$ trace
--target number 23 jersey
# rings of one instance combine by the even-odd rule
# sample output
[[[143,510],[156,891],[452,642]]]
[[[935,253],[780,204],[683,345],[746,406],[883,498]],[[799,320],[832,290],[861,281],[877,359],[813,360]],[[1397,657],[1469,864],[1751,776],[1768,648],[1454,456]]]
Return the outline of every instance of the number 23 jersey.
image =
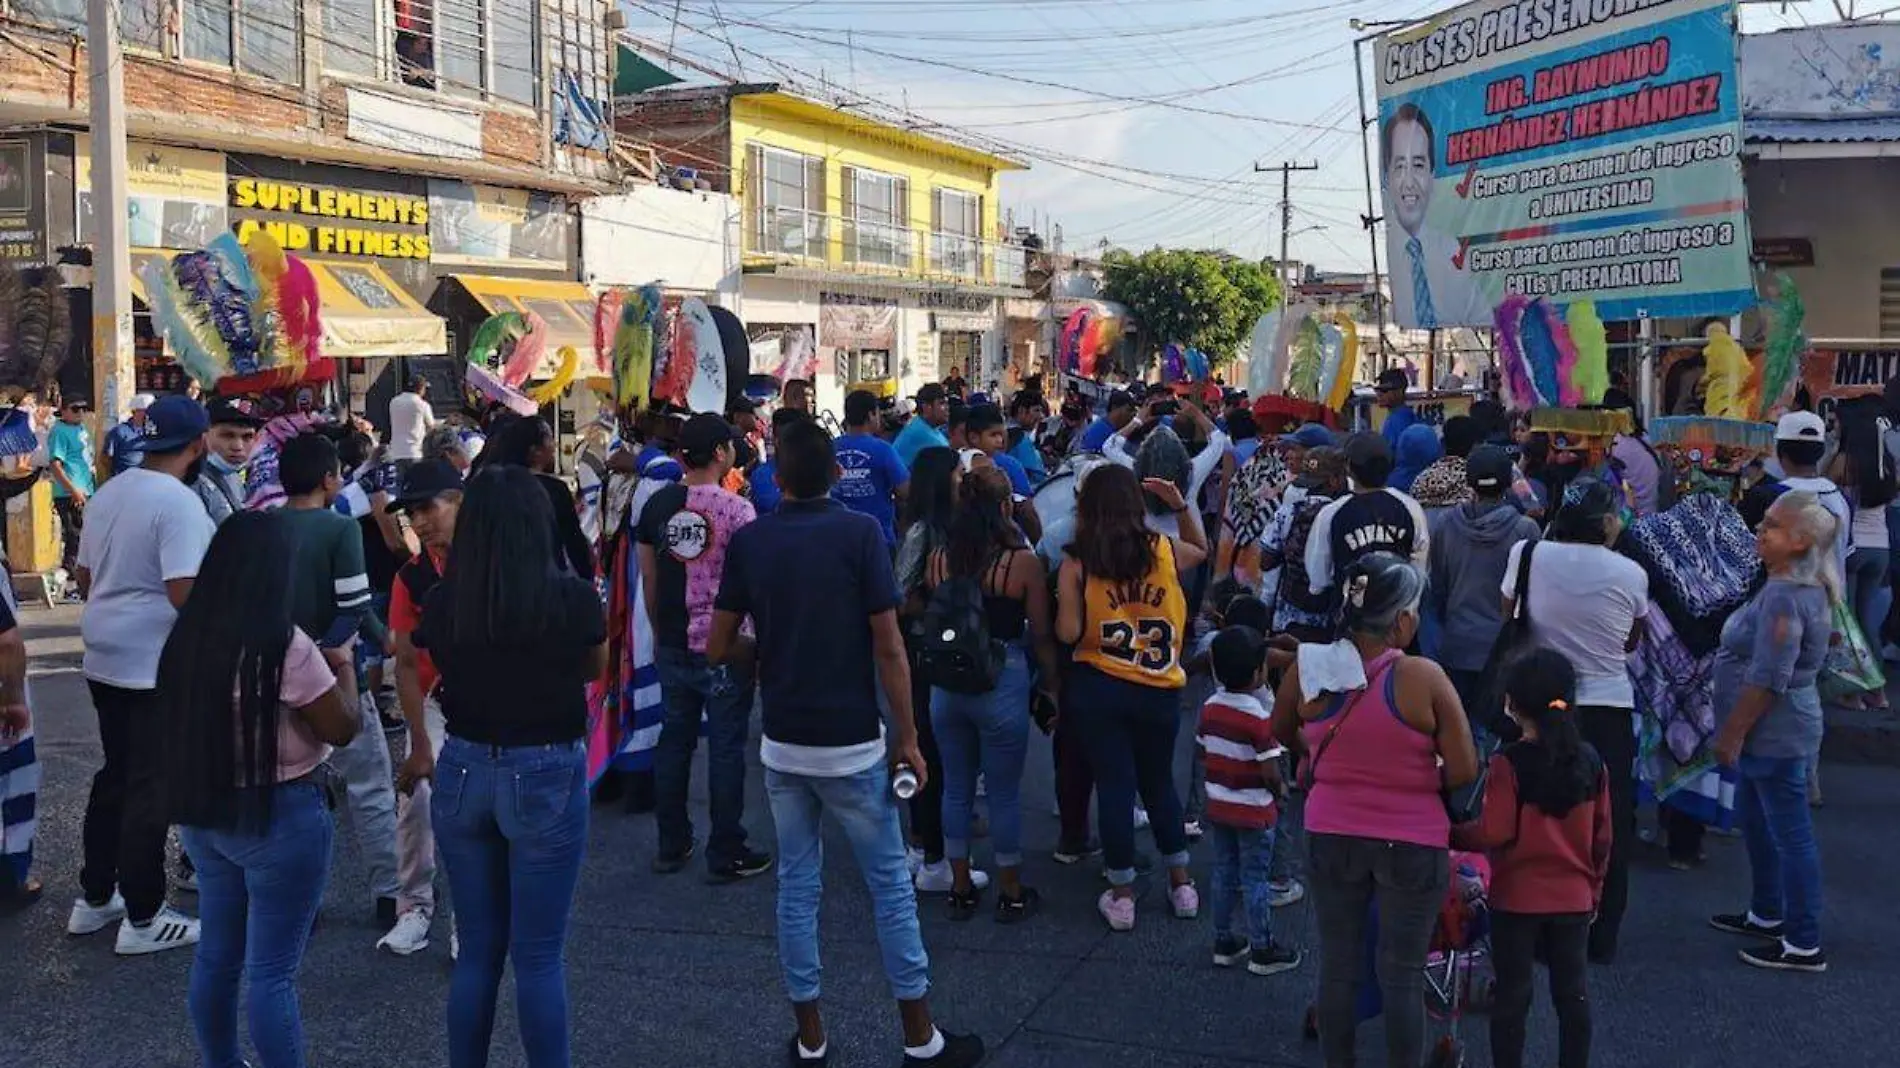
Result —
[[[1084,616],[1082,632],[1073,652],[1074,659],[1122,681],[1161,688],[1181,688],[1187,681],[1180,657],[1187,624],[1186,600],[1176,572],[1172,540],[1164,536],[1156,536],[1156,557],[1148,575],[1136,583],[1120,583],[1084,573]]]

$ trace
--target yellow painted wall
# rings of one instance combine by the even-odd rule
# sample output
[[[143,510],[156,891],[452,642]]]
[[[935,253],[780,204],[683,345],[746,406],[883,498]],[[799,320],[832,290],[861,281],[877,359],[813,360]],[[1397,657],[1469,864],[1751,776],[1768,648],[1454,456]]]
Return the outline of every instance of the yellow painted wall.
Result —
[[[731,101],[731,131],[733,190],[741,204],[750,204],[745,187],[747,145],[755,143],[825,160],[825,213],[835,218],[843,216],[842,168],[853,167],[905,177],[909,183],[909,228],[916,234],[918,258],[921,262],[928,250],[933,188],[943,188],[982,196],[982,240],[997,241],[1000,167],[962,157],[946,147],[933,150],[929,138],[894,127],[868,124],[860,117],[770,95],[738,96]],[[841,229],[834,226],[827,259],[834,264],[845,263]]]

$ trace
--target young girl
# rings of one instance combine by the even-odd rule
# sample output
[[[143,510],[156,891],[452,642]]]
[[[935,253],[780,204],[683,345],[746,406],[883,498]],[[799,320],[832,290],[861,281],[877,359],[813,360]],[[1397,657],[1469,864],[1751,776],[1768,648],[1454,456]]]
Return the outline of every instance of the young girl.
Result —
[[[1609,864],[1612,820],[1607,777],[1601,758],[1582,740],[1572,709],[1577,676],[1566,656],[1549,649],[1536,649],[1506,668],[1506,712],[1522,736],[1492,758],[1480,820],[1453,828],[1453,848],[1487,851],[1492,866],[1493,958],[1497,981],[1490,1038],[1496,1068],[1522,1068],[1526,1021],[1532,999],[1533,960],[1541,948],[1550,973],[1551,996],[1559,1019],[1559,1068],[1584,1068],[1588,1061],[1591,1025],[1586,985],[1589,922],[1600,903]]]

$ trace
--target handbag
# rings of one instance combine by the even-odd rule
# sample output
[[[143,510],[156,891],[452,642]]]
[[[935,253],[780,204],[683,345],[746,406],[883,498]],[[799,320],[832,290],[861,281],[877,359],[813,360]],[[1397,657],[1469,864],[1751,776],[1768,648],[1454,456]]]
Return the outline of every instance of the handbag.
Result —
[[[1503,681],[1508,663],[1531,645],[1531,623],[1528,604],[1532,558],[1538,542],[1526,541],[1520,556],[1512,616],[1504,621],[1483,668],[1484,687],[1477,701],[1478,707],[1466,710],[1469,720],[1489,733],[1496,734],[1496,726],[1502,717],[1504,700]]]
[[[1836,703],[1859,694],[1883,691],[1886,682],[1879,655],[1871,648],[1852,611],[1841,598],[1833,598],[1831,604],[1832,623],[1835,639],[1830,645],[1817,678],[1817,687],[1822,699]]]

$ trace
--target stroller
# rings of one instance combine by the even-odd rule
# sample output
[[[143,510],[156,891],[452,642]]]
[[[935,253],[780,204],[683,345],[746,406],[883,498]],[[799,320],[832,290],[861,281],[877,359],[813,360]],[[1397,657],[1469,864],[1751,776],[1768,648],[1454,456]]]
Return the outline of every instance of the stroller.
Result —
[[[1445,1033],[1436,1039],[1427,1068],[1463,1068],[1466,1062],[1460,1027],[1466,1011],[1481,1011],[1491,1003],[1492,979],[1482,966],[1488,954],[1490,926],[1488,896],[1491,874],[1489,864],[1483,854],[1455,851],[1450,854],[1451,879],[1446,897],[1441,906],[1424,967],[1427,1014],[1445,1024]],[[1383,1011],[1376,979],[1377,913],[1375,901],[1367,928],[1366,970],[1359,1000],[1359,1022],[1371,1019]],[[1316,1005],[1308,1007],[1303,1030],[1304,1039],[1315,1042],[1319,1036]]]

